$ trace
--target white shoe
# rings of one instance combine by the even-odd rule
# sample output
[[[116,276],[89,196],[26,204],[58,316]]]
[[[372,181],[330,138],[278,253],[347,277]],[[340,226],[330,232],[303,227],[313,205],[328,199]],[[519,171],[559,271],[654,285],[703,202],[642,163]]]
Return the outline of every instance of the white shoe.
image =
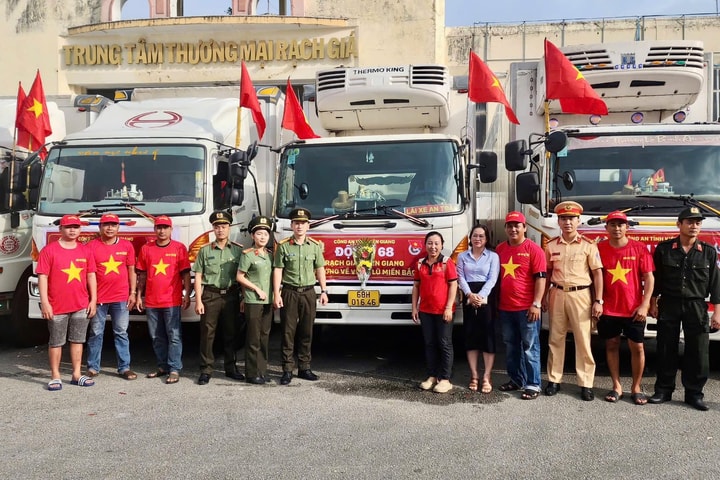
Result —
[[[433,390],[436,393],[447,393],[453,389],[453,386],[449,380],[442,380],[436,384]]]
[[[421,385],[419,385],[421,389],[426,391],[430,390],[436,385],[437,381],[436,377],[429,377],[424,381],[419,384]]]

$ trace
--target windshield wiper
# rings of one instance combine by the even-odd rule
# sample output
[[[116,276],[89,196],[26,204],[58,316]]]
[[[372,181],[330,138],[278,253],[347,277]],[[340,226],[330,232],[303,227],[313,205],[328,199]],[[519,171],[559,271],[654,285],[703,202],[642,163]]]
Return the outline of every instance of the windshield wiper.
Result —
[[[694,194],[686,195],[664,195],[660,194],[658,195],[638,195],[635,197],[644,198],[656,198],[667,199],[671,200],[682,201],[684,205],[694,206],[714,215],[720,217],[720,210],[719,210],[704,202],[694,198]]]
[[[640,204],[642,205],[631,206],[633,207],[623,208],[618,210],[624,213],[628,213],[634,211],[642,211],[642,210],[655,208],[655,206],[648,204]],[[587,225],[596,225],[600,224],[606,220],[607,215],[602,216],[592,217],[587,221]]]
[[[426,227],[430,226],[430,224],[427,220],[415,217],[396,209],[400,205],[377,205],[379,206],[370,207],[327,216],[314,221],[310,222],[309,227],[311,229],[329,222],[336,219],[346,219],[357,218],[360,213],[381,211],[388,215],[390,212],[397,216],[404,218],[419,226]]]

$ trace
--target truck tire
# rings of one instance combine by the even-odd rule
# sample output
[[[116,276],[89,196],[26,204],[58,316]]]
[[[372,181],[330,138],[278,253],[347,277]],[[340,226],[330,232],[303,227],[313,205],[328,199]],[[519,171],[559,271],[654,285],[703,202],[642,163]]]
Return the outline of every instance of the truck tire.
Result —
[[[41,319],[28,319],[28,308],[29,296],[27,288],[28,279],[31,273],[29,268],[22,276],[13,296],[11,314],[11,335],[12,343],[18,347],[30,347],[40,345],[47,344],[49,336],[47,322]]]

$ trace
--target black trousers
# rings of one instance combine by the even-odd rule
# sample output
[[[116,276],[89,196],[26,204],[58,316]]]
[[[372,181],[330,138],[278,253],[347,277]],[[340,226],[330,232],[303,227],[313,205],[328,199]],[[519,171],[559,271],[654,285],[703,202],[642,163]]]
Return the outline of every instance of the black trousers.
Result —
[[[282,334],[282,367],[284,372],[292,372],[295,362],[294,357],[297,353],[299,371],[309,369],[311,361],[311,348],[317,298],[314,289],[310,288],[302,292],[298,292],[284,287],[281,293],[284,306],[280,311]],[[294,349],[297,343],[297,352]]]
[[[222,321],[224,353],[224,368],[226,373],[236,372],[236,353],[237,349],[236,336],[236,324],[239,308],[239,299],[237,290],[223,294],[205,289],[202,294],[202,301],[205,307],[205,311],[200,320],[200,369],[202,373],[212,374],[214,367],[214,359],[213,345],[219,321]]]
[[[657,377],[655,385],[655,392],[670,394],[674,391],[676,374],[679,364],[679,354],[678,349],[680,330],[681,326],[683,328],[685,348],[682,367],[681,381],[685,389],[685,399],[703,398],[703,388],[707,381],[709,373],[709,322],[707,305],[704,299],[689,299],[661,297],[659,303],[659,313],[657,321]]]

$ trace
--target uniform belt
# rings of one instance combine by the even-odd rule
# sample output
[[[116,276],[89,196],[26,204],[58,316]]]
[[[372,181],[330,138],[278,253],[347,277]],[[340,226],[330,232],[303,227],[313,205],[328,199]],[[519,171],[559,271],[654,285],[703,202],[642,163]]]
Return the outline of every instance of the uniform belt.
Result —
[[[282,284],[284,290],[285,289],[295,291],[299,293],[302,293],[309,290],[314,290],[314,285],[302,286],[294,286],[286,284]]]
[[[586,289],[590,287],[590,285],[572,286],[568,286],[564,287],[564,286],[553,283],[550,285],[554,288],[559,289],[565,292],[572,292]]]
[[[224,295],[228,293],[232,293],[238,290],[240,286],[234,285],[225,289],[221,289],[213,286],[208,285],[204,285],[203,288],[207,291]]]

